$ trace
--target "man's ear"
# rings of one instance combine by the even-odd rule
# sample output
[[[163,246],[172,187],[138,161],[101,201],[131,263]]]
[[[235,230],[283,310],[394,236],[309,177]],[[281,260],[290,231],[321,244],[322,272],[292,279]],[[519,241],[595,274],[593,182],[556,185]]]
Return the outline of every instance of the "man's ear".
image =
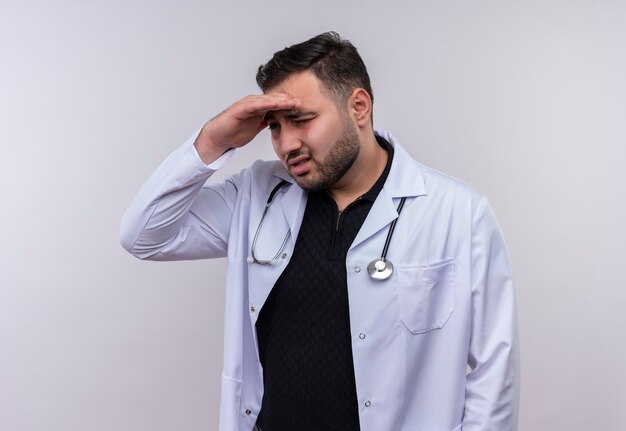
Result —
[[[372,101],[370,96],[366,90],[362,88],[355,88],[348,99],[348,111],[355,121],[358,127],[365,127],[371,120],[372,110]]]

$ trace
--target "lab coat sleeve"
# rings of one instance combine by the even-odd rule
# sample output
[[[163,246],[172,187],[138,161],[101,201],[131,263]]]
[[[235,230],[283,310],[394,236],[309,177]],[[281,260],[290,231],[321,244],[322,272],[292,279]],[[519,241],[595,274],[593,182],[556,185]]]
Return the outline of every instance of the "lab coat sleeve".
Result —
[[[495,217],[486,199],[482,198],[477,205],[473,215],[471,276],[472,284],[472,322],[468,364],[471,370],[467,375],[465,408],[463,426],[463,431],[516,431],[518,422],[519,382],[519,361],[517,319],[515,295],[507,251]]]
[[[121,223],[120,242],[124,248],[138,258],[152,260],[174,260],[222,257],[227,253],[229,229],[238,189],[238,176],[233,176],[221,184],[203,187],[206,180],[229,160],[234,150],[227,152],[211,164],[205,166],[193,145],[199,131],[167,158],[146,181],[124,215]]]

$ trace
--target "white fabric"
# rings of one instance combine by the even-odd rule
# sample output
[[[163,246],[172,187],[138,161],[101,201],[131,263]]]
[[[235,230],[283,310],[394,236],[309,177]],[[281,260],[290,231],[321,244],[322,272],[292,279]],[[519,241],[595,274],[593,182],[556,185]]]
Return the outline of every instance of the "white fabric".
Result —
[[[507,253],[497,222],[487,200],[463,183],[415,162],[390,133],[376,132],[393,144],[395,153],[389,176],[347,255],[346,263],[353,355],[361,429],[365,431],[512,431],[517,429],[519,382],[515,296]],[[151,175],[123,217],[121,240],[124,247],[140,259],[168,260],[228,257],[224,358],[220,431],[252,430],[261,405],[263,385],[255,335],[255,321],[273,285],[289,261],[305,210],[307,194],[295,184],[283,186],[267,214],[255,252],[260,259],[273,257],[290,228],[291,232],[285,248],[286,256],[270,267],[249,263],[250,247],[270,191],[282,179],[293,182],[279,162],[258,162],[220,184],[203,187],[204,182],[232,156],[232,150],[207,167],[203,164],[193,146],[195,134]],[[369,261],[380,256],[391,221],[398,217],[396,207],[401,197],[408,197],[387,254],[396,269],[390,280],[372,281],[366,270]]]

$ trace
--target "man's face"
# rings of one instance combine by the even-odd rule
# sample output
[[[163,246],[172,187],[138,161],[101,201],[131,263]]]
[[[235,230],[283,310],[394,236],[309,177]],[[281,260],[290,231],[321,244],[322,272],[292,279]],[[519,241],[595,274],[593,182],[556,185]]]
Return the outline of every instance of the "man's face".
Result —
[[[270,129],[275,152],[289,173],[302,188],[309,191],[315,191],[329,188],[338,182],[352,166],[358,156],[360,148],[359,136],[355,125],[349,117],[344,107],[339,108],[326,90],[323,92],[320,81],[309,71],[292,75],[267,93],[286,93],[301,100],[298,110],[272,111],[268,112],[265,118]]]

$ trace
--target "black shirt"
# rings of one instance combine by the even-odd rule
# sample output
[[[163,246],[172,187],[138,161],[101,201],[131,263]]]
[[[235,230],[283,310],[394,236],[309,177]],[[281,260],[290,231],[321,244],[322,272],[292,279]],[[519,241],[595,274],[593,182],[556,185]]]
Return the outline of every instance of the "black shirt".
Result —
[[[264,394],[261,410],[257,422],[262,431],[359,431],[358,406],[353,363],[345,260],[349,248],[366,218],[388,175],[393,157],[393,146],[377,135],[377,141],[389,154],[384,171],[371,189],[340,212],[329,191],[309,192],[306,208],[291,260],[277,281],[260,313],[256,326],[260,357],[263,368]]]

